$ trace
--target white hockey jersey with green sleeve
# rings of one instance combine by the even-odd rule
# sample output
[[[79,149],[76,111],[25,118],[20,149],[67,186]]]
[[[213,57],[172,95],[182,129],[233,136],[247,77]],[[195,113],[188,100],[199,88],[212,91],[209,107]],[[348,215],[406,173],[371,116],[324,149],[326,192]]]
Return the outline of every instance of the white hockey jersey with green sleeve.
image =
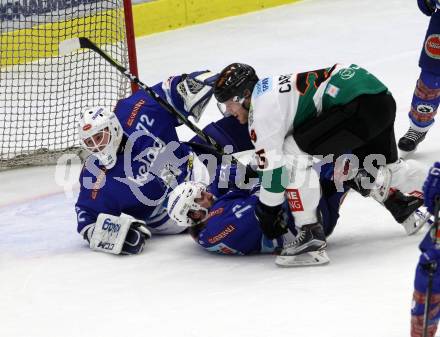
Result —
[[[337,64],[331,67],[302,73],[268,77],[260,80],[253,90],[248,122],[250,135],[255,147],[259,174],[262,179],[262,186],[260,199],[265,205],[274,206],[284,202],[284,191],[288,183],[283,146],[285,137],[294,133],[295,128],[334,106],[347,104],[361,94],[375,94],[387,91],[387,87],[368,71],[354,64],[347,66]]]

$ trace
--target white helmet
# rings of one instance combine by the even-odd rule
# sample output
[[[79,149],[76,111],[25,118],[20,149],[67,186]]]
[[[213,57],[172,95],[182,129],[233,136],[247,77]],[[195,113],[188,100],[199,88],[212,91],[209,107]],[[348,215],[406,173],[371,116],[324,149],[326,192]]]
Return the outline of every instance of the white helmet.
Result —
[[[188,216],[188,211],[204,211],[207,216],[208,210],[197,203],[195,199],[201,197],[202,191],[206,191],[206,185],[198,182],[189,181],[180,184],[170,193],[167,206],[167,211],[171,219],[173,219],[179,225],[184,227],[197,225],[196,222]]]
[[[103,107],[95,107],[93,108],[88,108],[82,112],[81,112],[78,132],[81,144],[81,146],[91,154],[97,157],[100,162],[108,169],[112,168],[116,163],[117,155],[117,151],[121,142],[123,132],[120,124],[115,114],[109,110]]]

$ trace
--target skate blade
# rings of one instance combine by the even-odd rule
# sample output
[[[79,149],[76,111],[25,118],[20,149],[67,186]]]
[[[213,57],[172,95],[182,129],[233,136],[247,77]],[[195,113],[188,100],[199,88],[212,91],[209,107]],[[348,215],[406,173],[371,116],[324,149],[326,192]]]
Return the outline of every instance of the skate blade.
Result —
[[[325,250],[321,250],[319,251],[314,251],[292,256],[284,255],[280,255],[276,257],[275,264],[281,267],[296,267],[309,266],[322,265],[326,264],[330,262],[330,260]]]

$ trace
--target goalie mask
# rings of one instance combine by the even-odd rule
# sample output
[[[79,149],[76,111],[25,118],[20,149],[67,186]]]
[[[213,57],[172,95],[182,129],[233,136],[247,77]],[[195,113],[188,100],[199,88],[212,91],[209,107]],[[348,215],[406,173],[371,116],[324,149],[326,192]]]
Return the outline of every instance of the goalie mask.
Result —
[[[171,219],[173,219],[179,225],[185,227],[190,226],[194,226],[198,223],[189,217],[189,211],[204,211],[206,216],[209,210],[199,204],[194,200],[202,197],[202,191],[206,192],[207,188],[205,184],[192,181],[188,181],[180,184],[170,193],[167,206],[167,211]]]
[[[168,101],[175,103],[174,96],[176,94],[183,100],[183,107],[179,109],[179,104],[172,104],[175,108],[185,115],[193,116],[195,121],[198,122],[211,98],[213,93],[213,85],[218,75],[207,70],[205,71],[200,71],[189,74],[184,74],[179,77],[172,77],[163,82],[163,89],[167,96]],[[175,84],[172,82],[178,79],[179,83]]]
[[[103,107],[96,107],[92,108],[89,108],[82,112],[80,118],[78,134],[80,139],[81,145],[85,150],[96,157],[107,169],[111,169],[116,163],[118,149],[121,142],[123,132],[120,124],[115,114]]]

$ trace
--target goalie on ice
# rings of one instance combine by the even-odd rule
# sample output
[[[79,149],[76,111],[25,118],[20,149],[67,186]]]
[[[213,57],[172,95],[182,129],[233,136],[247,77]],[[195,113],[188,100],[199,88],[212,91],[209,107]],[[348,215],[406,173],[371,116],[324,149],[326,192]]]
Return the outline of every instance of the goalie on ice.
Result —
[[[209,172],[190,146],[179,141],[175,128],[180,125],[178,119],[167,111],[143,90],[139,90],[131,96],[118,102],[113,113],[102,107],[91,108],[82,112],[79,127],[79,134],[82,147],[90,154],[85,163],[80,176],[80,192],[76,205],[78,231],[93,249],[115,254],[136,254],[142,251],[146,240],[153,234],[176,234],[184,231],[185,227],[178,226],[168,216],[164,204],[170,191],[178,184],[189,179],[209,182]],[[155,92],[186,116],[193,116],[197,122],[212,96],[212,86],[215,75],[207,70],[173,77],[152,87]],[[215,124],[208,127],[208,132],[222,134]]]

